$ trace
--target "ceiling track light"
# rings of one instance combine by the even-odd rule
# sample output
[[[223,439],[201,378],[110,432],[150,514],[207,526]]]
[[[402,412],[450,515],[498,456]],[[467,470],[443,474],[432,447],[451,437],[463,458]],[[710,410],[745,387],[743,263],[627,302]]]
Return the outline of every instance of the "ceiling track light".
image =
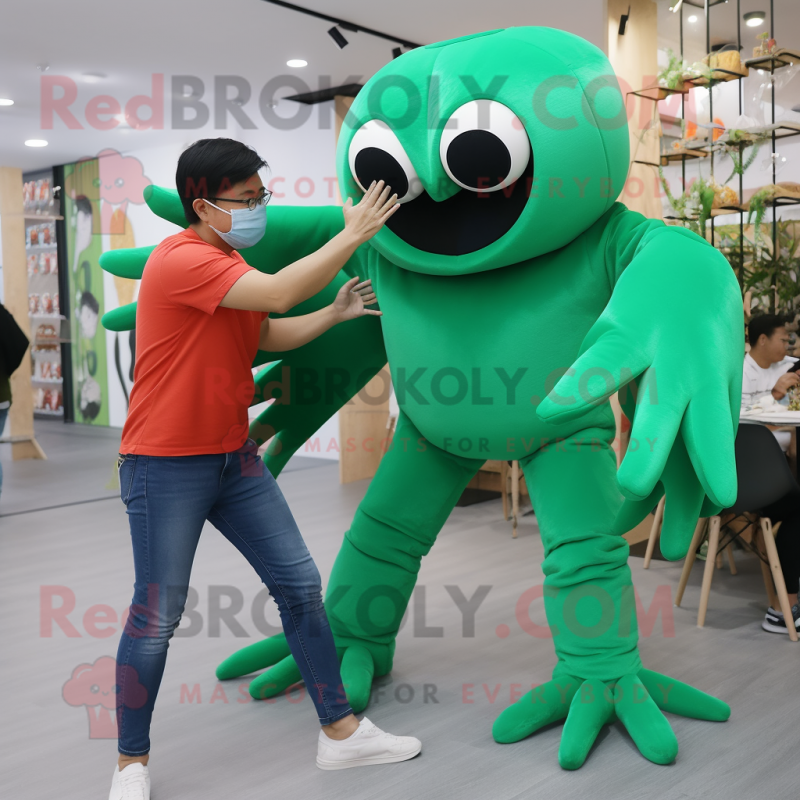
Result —
[[[678,12],[682,6],[683,2],[683,0],[678,0],[678,1],[674,6],[670,6],[669,10],[673,12],[674,13],[678,13]]]
[[[352,23],[324,13],[315,11],[283,0],[262,0],[265,2],[297,12],[333,23],[334,27],[328,30],[328,33],[340,49],[344,48],[348,43],[340,29],[347,31],[364,33],[387,40],[395,44],[411,49],[423,46],[405,39],[370,28]]]
[[[334,26],[328,30],[328,34],[334,42],[339,49],[344,49],[349,43],[338,27]]]

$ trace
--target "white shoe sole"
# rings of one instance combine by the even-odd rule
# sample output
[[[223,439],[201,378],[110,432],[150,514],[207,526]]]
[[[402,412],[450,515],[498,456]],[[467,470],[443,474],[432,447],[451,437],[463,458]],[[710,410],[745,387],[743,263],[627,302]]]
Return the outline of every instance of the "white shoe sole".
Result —
[[[317,758],[316,763],[319,768],[325,770],[338,770],[347,768],[400,762],[411,759],[421,752],[421,746],[412,752],[390,756],[380,756],[342,761],[328,761]]]
[[[762,629],[769,632],[788,635],[789,631],[785,624],[783,625],[773,625],[770,621],[764,620],[761,625]]]

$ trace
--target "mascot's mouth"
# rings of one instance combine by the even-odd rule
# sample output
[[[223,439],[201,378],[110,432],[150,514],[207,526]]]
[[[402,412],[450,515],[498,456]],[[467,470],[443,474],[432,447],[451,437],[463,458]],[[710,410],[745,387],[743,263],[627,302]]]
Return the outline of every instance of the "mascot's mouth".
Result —
[[[504,236],[516,222],[526,205],[531,189],[533,173],[533,152],[523,173],[514,183],[503,189],[483,193],[463,189],[443,202],[435,202],[426,191],[403,205],[385,224],[391,231],[408,244],[422,251],[443,255],[465,255],[486,247]]]

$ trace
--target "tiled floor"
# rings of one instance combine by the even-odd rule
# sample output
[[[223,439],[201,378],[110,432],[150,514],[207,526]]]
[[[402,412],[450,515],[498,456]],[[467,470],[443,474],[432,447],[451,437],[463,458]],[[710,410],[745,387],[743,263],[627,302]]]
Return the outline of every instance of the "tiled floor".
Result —
[[[797,797],[794,757],[800,700],[795,694],[800,646],[759,629],[765,601],[758,564],[740,554],[738,576],[716,572],[705,630],[695,626],[701,569],[694,572],[681,610],[670,605],[681,565],[658,560],[645,572],[640,558],[630,558],[635,584],[646,609],[661,597],[661,614],[640,647],[644,663],[722,697],[734,707],[731,719],[723,725],[669,717],[682,747],[675,765],[660,768],[643,759],[620,726],[607,728],[582,770],[565,773],[556,763],[560,728],[556,725],[520,743],[500,746],[491,739],[491,723],[519,686],[546,681],[555,662],[551,642],[525,634],[515,619],[515,603],[526,589],[541,584],[542,548],[534,516],[523,516],[518,539],[513,540],[496,501],[455,509],[421,571],[416,600],[399,635],[394,673],[381,681],[366,715],[389,731],[418,735],[424,752],[412,762],[331,773],[314,767],[317,722],[310,700],[282,697],[273,702],[247,702],[246,681],[217,684],[213,668],[234,650],[261,637],[251,606],[262,588],[247,562],[209,525],[201,540],[192,577],[196,603],[173,641],[152,730],[153,800],[286,797],[342,799],[435,798],[506,800],[535,797],[604,800]],[[126,518],[113,483],[118,432],[36,422],[48,462],[11,462],[8,445],[0,445],[5,478],[0,507],[0,624],[4,722],[0,735],[1,796],[26,800],[106,798],[117,748],[95,707],[68,704],[63,690],[76,668],[115,655],[120,614],[130,601],[133,574]],[[340,486],[336,463],[304,460],[292,462],[279,481],[325,579],[367,482]],[[446,588],[456,586],[469,598],[481,586],[491,587],[475,616],[475,635],[464,635],[461,614]],[[237,606],[238,637],[220,616],[220,606]],[[534,622],[545,623],[540,600],[529,611]],[[277,611],[270,603],[265,619],[277,626]],[[495,632],[504,623],[512,630],[504,639]]]

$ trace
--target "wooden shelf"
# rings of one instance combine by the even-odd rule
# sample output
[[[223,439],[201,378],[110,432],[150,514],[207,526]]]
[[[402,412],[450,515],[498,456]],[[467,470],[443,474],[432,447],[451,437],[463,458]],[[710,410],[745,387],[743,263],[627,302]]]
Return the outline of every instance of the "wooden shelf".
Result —
[[[743,213],[749,212],[749,201],[739,205],[718,207],[712,208],[710,216],[715,217],[728,214]],[[773,207],[800,204],[800,197],[784,196],[778,196],[769,201],[764,202],[767,207]],[[685,222],[698,221],[699,217],[695,216],[691,217],[680,217],[672,215],[665,215],[663,219],[678,220]]]
[[[743,204],[735,204],[737,205],[732,205],[717,207],[711,209],[711,215],[715,217],[728,214],[742,213],[748,210]]]
[[[748,211],[746,207],[742,205],[731,205],[711,208],[710,216],[715,217],[728,214],[741,213]],[[699,217],[695,216],[689,217],[680,217],[672,215],[665,215],[664,219],[678,220],[686,222],[698,221]]]
[[[744,61],[745,66],[751,69],[776,69],[796,62],[800,62],[800,51],[785,48],[780,48],[770,55],[755,57]]]
[[[70,339],[59,338],[55,337],[36,337],[34,334],[33,345],[37,347],[41,347],[58,346],[56,345],[71,343]]]
[[[670,162],[676,161],[689,160],[708,157],[709,153],[698,149],[682,149],[669,152],[662,153],[660,157],[661,166],[668,166]]]
[[[800,134],[800,123],[799,123],[785,121],[778,124],[778,126],[775,130],[775,138],[778,139],[786,138]]]
[[[788,121],[784,121],[775,124],[774,130],[770,124],[764,128],[763,134],[764,138],[761,140],[761,144],[765,144],[771,140],[771,136],[774,131],[776,140],[791,137],[800,134],[800,123]],[[717,149],[726,145],[733,145],[738,143],[723,140],[721,136],[713,145]],[[744,147],[752,146],[755,142],[746,140],[741,142]]]
[[[63,407],[57,411],[55,411],[48,409],[43,409],[34,407],[33,411],[35,416],[36,415],[62,417],[64,416]]]
[[[24,214],[24,218],[26,221],[59,221],[64,219],[64,217],[59,215],[30,214],[29,214]]]
[[[671,153],[662,153],[660,163],[652,162],[644,160],[634,160],[632,163],[650,166],[655,168],[668,166],[670,162],[679,161],[683,159],[690,160],[707,157],[709,153],[695,150],[690,151],[682,150]]]
[[[800,197],[794,196],[787,196],[779,195],[766,202],[765,205],[774,207],[781,206],[786,206],[800,204]]]
[[[734,71],[721,68],[713,68],[712,75],[710,80],[702,76],[694,78],[688,78],[684,81],[696,87],[705,87],[735,80],[739,80],[749,75],[749,70],[746,64],[743,64],[743,71]]]
[[[690,86],[682,89],[672,89],[665,87],[655,85],[650,87],[645,87],[641,89],[629,91],[626,95],[633,95],[658,102],[674,94],[688,94]]]

